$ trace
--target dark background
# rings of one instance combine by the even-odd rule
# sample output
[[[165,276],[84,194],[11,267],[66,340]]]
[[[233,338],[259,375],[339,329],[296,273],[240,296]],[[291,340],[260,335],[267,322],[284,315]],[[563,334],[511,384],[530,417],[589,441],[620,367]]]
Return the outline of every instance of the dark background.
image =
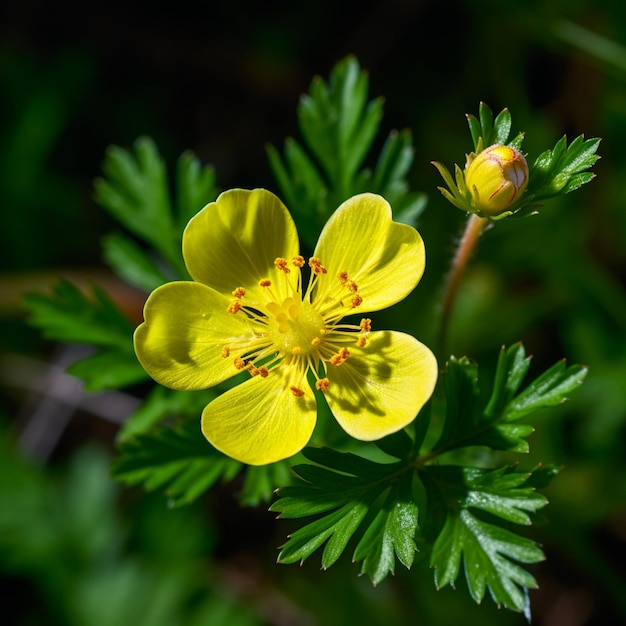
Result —
[[[549,494],[548,523],[533,531],[546,550],[548,562],[533,569],[542,590],[531,594],[537,625],[617,624],[626,621],[624,557],[626,536],[626,341],[625,249],[626,237],[626,15],[621,2],[582,0],[503,2],[380,1],[351,4],[320,0],[312,2],[170,4],[167,8],[138,3],[21,2],[0,8],[0,336],[3,345],[2,422],[6,426],[0,499],[0,564],[4,612],[14,624],[190,624],[245,624],[440,623],[521,624],[524,618],[471,603],[464,590],[434,592],[428,566],[422,564],[373,590],[348,562],[321,574],[315,556],[302,568],[274,566],[275,550],[288,531],[262,511],[240,511],[226,487],[195,507],[169,514],[161,498],[122,491],[106,479],[106,458],[111,454],[117,424],[78,401],[64,404],[41,382],[61,360],[73,357],[47,342],[25,324],[18,300],[25,291],[48,288],[60,273],[81,283],[93,279],[103,283],[133,318],[139,318],[143,296],[116,283],[101,263],[100,239],[116,225],[92,200],[92,187],[108,144],[130,147],[139,135],[152,136],[170,165],[187,148],[215,167],[220,187],[275,187],[264,148],[298,134],[296,104],[315,74],[325,76],[345,54],[354,54],[370,76],[371,95],[386,98],[381,140],[392,128],[412,128],[417,153],[410,177],[413,188],[427,192],[431,200],[420,225],[428,250],[428,271],[420,289],[431,306],[464,218],[434,189],[441,182],[429,161],[460,162],[471,146],[464,116],[485,100],[497,112],[506,105],[513,114],[513,130],[526,130],[525,150],[534,157],[564,134],[603,137],[596,179],[579,192],[549,204],[538,218],[504,223],[485,236],[459,297],[451,341],[455,351],[492,364],[500,345],[521,339],[535,356],[537,371],[562,357],[591,366],[589,379],[568,405],[538,419],[532,457],[565,465]],[[50,402],[65,406],[62,421],[48,424],[43,447],[27,436],[39,409]],[[14,531],[19,516],[32,533]],[[23,371],[17,367],[17,356],[29,359]]]

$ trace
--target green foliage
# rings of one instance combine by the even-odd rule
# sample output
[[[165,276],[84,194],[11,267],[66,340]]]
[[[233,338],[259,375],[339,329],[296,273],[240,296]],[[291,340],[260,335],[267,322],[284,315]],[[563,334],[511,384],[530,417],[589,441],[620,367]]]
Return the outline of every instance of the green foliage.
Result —
[[[361,570],[377,584],[394,571],[396,557],[407,568],[412,565],[417,546],[430,550],[430,562],[435,571],[435,584],[440,587],[456,582],[462,560],[471,597],[480,603],[487,588],[496,603],[518,611],[525,611],[526,589],[537,586],[533,577],[519,565],[542,561],[543,553],[534,542],[509,529],[508,524],[530,525],[531,515],[546,505],[546,499],[535,490],[545,486],[555,474],[554,468],[542,467],[526,473],[505,465],[491,454],[492,469],[455,464],[455,455],[478,445],[494,451],[528,452],[526,438],[534,429],[513,423],[542,408],[563,402],[585,377],[586,368],[558,363],[519,391],[530,364],[521,343],[502,350],[488,400],[481,399],[477,367],[466,358],[450,360],[444,376],[447,412],[439,437],[425,436],[428,424],[426,416],[419,417],[414,440],[405,431],[376,442],[379,448],[397,461],[381,462],[327,449],[305,448],[304,456],[315,463],[294,466],[296,482],[279,490],[279,499],[271,507],[284,518],[316,518],[292,533],[279,554],[280,563],[303,561],[323,545],[322,566],[327,568],[337,561],[352,539],[356,542],[352,560],[362,562]],[[435,441],[427,446],[422,441]]]
[[[105,259],[118,274],[129,283],[149,291],[173,278],[188,278],[181,254],[182,233],[190,218],[218,195],[214,170],[206,166],[202,166],[191,152],[186,152],[179,158],[175,174],[176,188],[175,201],[171,198],[166,167],[154,143],[148,137],[137,140],[133,152],[116,146],[109,147],[103,166],[104,178],[95,181],[96,200],[129,231],[147,244],[170,265],[167,269],[133,240],[121,234],[110,235],[103,240]]]
[[[30,315],[31,323],[42,330],[45,336],[53,340],[71,343],[89,344],[99,349],[95,354],[75,363],[69,368],[69,372],[83,380],[88,391],[95,391],[126,386],[148,379],[147,375],[136,359],[132,344],[133,325],[116,306],[101,288],[96,285],[92,287],[91,299],[83,294],[77,287],[66,281],[60,281],[50,296],[33,292],[25,297],[24,304]]]
[[[300,230],[310,246],[314,245],[320,230],[330,215],[343,201],[356,194],[368,191],[384,196],[393,207],[397,220],[414,224],[426,203],[425,194],[409,191],[406,177],[413,160],[412,136],[409,131],[392,131],[387,138],[373,169],[362,168],[379,130],[383,112],[383,100],[379,98],[368,102],[368,78],[354,57],[346,57],[333,68],[328,84],[320,77],[314,78],[308,94],[302,96],[298,109],[298,118],[304,142],[313,157],[294,139],[288,138],[285,143],[283,158],[275,147],[268,146],[269,161],[284,200],[302,225]]]
[[[199,420],[194,420],[175,427],[162,427],[154,429],[149,433],[137,435],[122,442],[118,455],[112,464],[112,473],[115,478],[129,485],[141,484],[147,490],[162,489],[167,497],[171,507],[191,503],[219,480],[231,480],[241,469],[241,463],[226,457],[212,448],[200,433]]]

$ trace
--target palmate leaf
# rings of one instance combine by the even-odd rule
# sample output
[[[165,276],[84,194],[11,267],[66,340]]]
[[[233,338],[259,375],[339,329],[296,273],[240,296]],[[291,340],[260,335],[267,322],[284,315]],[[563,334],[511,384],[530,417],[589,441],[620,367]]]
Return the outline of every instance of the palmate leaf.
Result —
[[[532,541],[478,516],[474,511],[482,511],[490,516],[518,524],[531,524],[530,515],[546,505],[546,498],[534,491],[532,473],[518,473],[509,468],[502,468],[493,471],[452,466],[430,466],[424,477],[424,483],[429,493],[429,501],[440,500],[446,510],[445,521],[434,543],[430,563],[435,569],[435,583],[438,588],[456,582],[463,559],[465,575],[471,596],[477,602],[482,602],[487,587],[496,603],[518,611],[525,610],[526,598],[524,589],[537,587],[534,577],[518,565],[535,563],[545,559],[542,550]],[[536,470],[541,473],[540,482],[545,478],[544,470]]]
[[[406,177],[414,156],[411,133],[392,131],[384,144],[373,171],[363,166],[378,132],[382,115],[382,99],[368,100],[368,77],[353,57],[347,57],[335,66],[327,83],[318,77],[313,80],[308,94],[302,96],[298,109],[298,117],[305,147],[290,137],[285,141],[283,157],[274,146],[267,146],[268,158],[283,199],[301,225],[301,232],[309,245],[313,247],[320,230],[329,216],[343,201],[356,194],[368,191],[382,195],[392,206],[397,220],[414,225],[426,202],[425,194],[415,192],[409,193]]]
[[[291,563],[304,560],[325,543],[321,565],[327,569],[341,556],[351,538],[360,530],[361,534],[353,555],[354,561],[362,561],[362,573],[366,573],[375,584],[394,571],[396,557],[407,567],[411,566],[415,551],[414,537],[417,526],[417,506],[410,495],[412,475],[402,471],[404,463],[377,463],[349,453],[339,453],[329,449],[306,448],[303,453],[307,458],[324,466],[298,465],[292,469],[297,478],[296,484],[282,488],[278,491],[279,498],[270,508],[284,518],[296,518],[313,515],[321,516],[292,534],[279,554],[278,562]],[[368,510],[380,499],[380,504],[374,517],[367,518]]]
[[[507,348],[502,348],[498,361],[493,389],[486,406],[482,408],[478,405],[479,385],[477,366],[466,358],[458,359],[452,358],[448,364],[444,381],[447,399],[445,424],[435,449],[452,449],[476,445],[488,446],[493,449],[517,452],[528,452],[527,438],[534,430],[533,426],[515,423],[520,419],[529,415],[540,409],[562,403],[583,381],[587,373],[587,368],[579,365],[568,366],[561,360],[519,392],[530,365],[530,359],[526,354],[522,344],[515,344]]]
[[[153,141],[148,138],[139,138],[132,151],[115,146],[108,149],[103,167],[104,177],[95,181],[96,200],[131,233],[141,239],[160,256],[160,264],[152,255],[127,236],[118,234],[108,236],[103,240],[104,258],[121,278],[139,288],[149,291],[169,280],[188,277],[181,254],[181,241],[183,231],[190,218],[204,206],[215,199],[218,194],[213,168],[203,166],[191,152],[185,152],[178,161],[175,174],[176,188],[175,198],[171,197],[166,166]]]
[[[200,420],[190,420],[175,428],[161,427],[122,442],[118,454],[112,465],[112,474],[114,478],[128,485],[140,484],[147,490],[162,489],[166,495],[171,506],[178,506],[190,503],[195,500],[219,480],[229,481],[239,472],[242,466],[239,462],[224,456],[213,448],[200,433]]]
[[[94,285],[89,297],[67,281],[63,280],[58,282],[51,294],[30,293],[25,296],[24,304],[30,315],[29,322],[42,330],[45,336],[55,341],[93,345],[100,349],[95,354],[73,364],[68,371],[84,381],[88,391],[95,391],[126,386],[146,380],[148,376],[138,362],[132,348],[132,334],[135,326],[125,316],[100,287]]]

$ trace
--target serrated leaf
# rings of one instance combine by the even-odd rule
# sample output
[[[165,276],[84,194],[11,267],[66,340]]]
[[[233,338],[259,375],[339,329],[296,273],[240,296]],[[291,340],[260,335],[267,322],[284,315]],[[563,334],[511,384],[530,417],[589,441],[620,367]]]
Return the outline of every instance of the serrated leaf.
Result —
[[[168,498],[171,506],[179,506],[192,502],[219,480],[229,481],[240,471],[242,464],[216,451],[201,434],[199,420],[193,420],[175,428],[161,427],[150,432],[122,442],[118,455],[112,465],[112,476],[125,484],[134,485],[140,484],[147,490],[162,489]]]
[[[124,349],[128,347],[134,326],[117,307],[101,288],[96,285],[92,286],[90,298],[71,283],[65,280],[61,280],[54,286],[52,294],[28,293],[24,299],[24,304],[30,315],[29,320],[31,324],[42,330],[45,336],[51,339],[67,343],[80,343]]]
[[[213,167],[202,164],[192,151],[186,151],[179,158],[176,169],[176,214],[179,232],[182,232],[191,218],[200,211],[203,207],[217,198],[219,191],[217,184],[215,171]]]
[[[377,193],[385,197],[397,211],[407,211],[405,219],[414,220],[425,205],[424,197],[409,194],[406,176],[413,159],[410,131],[390,133],[382,149],[373,172],[363,166],[379,129],[383,110],[383,99],[368,100],[368,79],[354,57],[346,57],[334,67],[327,83],[320,77],[314,77],[307,94],[302,96],[298,109],[298,120],[304,141],[302,145],[292,139],[286,139],[283,158],[272,145],[267,148],[269,162],[284,200],[292,211],[305,242],[313,249],[317,237],[326,220],[339,205],[350,197],[363,192]]]
[[[414,538],[417,522],[417,506],[413,501],[410,488],[411,474],[404,463],[381,464],[347,453],[340,453],[327,448],[318,449],[308,447],[303,452],[306,457],[326,467],[303,464],[294,467],[293,471],[297,478],[294,483],[278,491],[279,498],[270,508],[284,518],[297,518],[315,515],[321,516],[291,534],[279,555],[279,562],[290,563],[304,560],[316,550],[326,543],[322,556],[322,567],[327,568],[339,558],[350,540],[360,528],[373,504],[380,502],[382,506],[369,522],[360,539],[355,552],[355,560],[363,560],[363,572],[368,574],[375,584],[393,570],[396,556],[407,566],[411,565],[415,549]]]
[[[567,367],[564,361],[560,361],[536,379],[509,403],[505,408],[504,415],[505,421],[513,421],[546,407],[557,405],[565,401],[568,395],[582,383],[588,372],[586,367],[578,365]]]
[[[102,243],[104,260],[115,272],[119,276],[128,283],[137,287],[148,293],[165,283],[168,279],[145,250],[140,247],[134,240],[119,234],[112,234],[105,236]]]
[[[485,409],[485,415],[492,417],[496,417],[501,415],[505,407],[511,400],[519,389],[527,372],[530,365],[530,358],[526,356],[525,350],[522,344],[518,343],[511,346],[507,349],[503,346],[499,356],[492,393],[486,408]]]
[[[496,603],[517,611],[523,611],[525,606],[524,588],[536,588],[537,584],[533,576],[516,563],[529,564],[539,562],[544,559],[544,554],[536,543],[495,525],[482,521],[466,509],[461,509],[458,514],[450,512],[433,548],[430,565],[435,568],[435,583],[438,588],[455,583],[463,559],[466,578],[471,597],[477,602],[482,602],[487,587]]]
[[[415,536],[418,526],[418,508],[412,497],[411,488],[412,474],[405,474],[401,480],[393,485],[386,499],[354,550],[353,560],[363,562],[361,572],[368,575],[374,584],[381,582],[389,573],[394,573],[396,557],[405,567],[410,568],[413,562],[416,551]]]
[[[249,466],[246,471],[243,486],[238,496],[240,503],[247,506],[255,507],[270,500],[278,487],[287,484],[290,478],[289,467],[289,460],[284,460],[278,462],[260,466]]]
[[[132,345],[133,325],[100,287],[94,285],[89,298],[68,281],[61,280],[55,286],[51,295],[35,293],[27,294],[24,299],[24,304],[30,315],[29,322],[40,329],[46,337],[59,342],[89,344],[101,348],[97,353],[75,363],[68,368],[68,372],[84,381],[88,391],[98,391],[137,383],[149,378],[136,359]]]
[[[79,378],[84,381],[86,391],[92,392],[126,387],[147,380],[147,375],[132,351],[107,350],[82,359],[66,369],[68,373]]]
[[[476,515],[475,511],[481,511],[504,521],[519,524],[530,524],[529,513],[534,513],[546,504],[546,498],[537,493],[532,485],[533,473],[518,473],[507,467],[491,470],[453,466],[429,466],[423,478],[429,495],[430,506],[437,510],[446,509],[443,523],[434,542],[430,565],[435,568],[435,583],[438,588],[449,584],[453,585],[459,574],[462,560],[470,594],[476,602],[481,602],[488,587],[495,602],[518,611],[524,610],[525,602],[524,588],[536,588],[534,578],[518,565],[540,562],[545,556],[534,542]],[[540,472],[535,481],[541,483],[547,476],[539,470],[534,470]]]
[[[156,425],[167,418],[187,419],[191,420],[201,414],[202,410],[215,394],[212,390],[204,391],[176,391],[159,385],[155,385],[138,409],[128,417],[120,429],[117,436],[118,442],[122,443],[137,436],[148,432]]]
[[[174,261],[179,253],[176,238],[165,165],[153,141],[148,138],[142,138],[136,141],[133,153],[113,145],[108,149],[103,166],[104,178],[95,181],[96,200],[132,233],[143,239],[161,253],[170,262]]]

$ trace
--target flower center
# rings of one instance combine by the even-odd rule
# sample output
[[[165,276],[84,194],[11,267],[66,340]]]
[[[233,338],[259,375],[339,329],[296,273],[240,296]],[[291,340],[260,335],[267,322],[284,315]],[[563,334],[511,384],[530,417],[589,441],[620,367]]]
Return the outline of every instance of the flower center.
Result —
[[[268,325],[268,336],[281,353],[288,354],[308,354],[318,346],[325,331],[325,325],[324,320],[318,311],[308,302],[302,302],[293,297],[288,297],[280,304],[273,302],[268,303],[267,307],[271,315]]]

